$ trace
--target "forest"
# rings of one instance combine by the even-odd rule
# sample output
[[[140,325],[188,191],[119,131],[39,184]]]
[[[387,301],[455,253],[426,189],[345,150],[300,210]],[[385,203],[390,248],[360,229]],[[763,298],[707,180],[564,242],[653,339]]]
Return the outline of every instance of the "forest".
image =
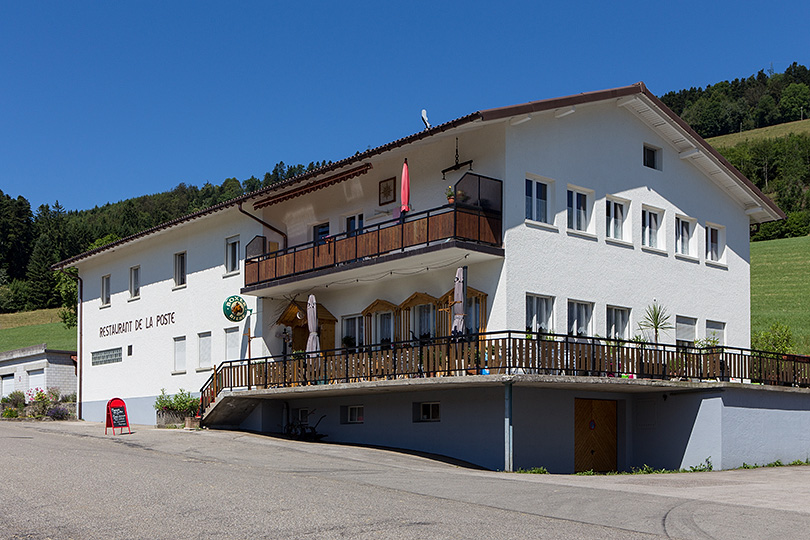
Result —
[[[292,165],[280,162],[260,180],[254,176],[241,181],[236,178],[227,178],[219,185],[206,183],[201,187],[181,183],[170,191],[107,204],[87,210],[67,211],[57,202],[33,210],[26,198],[0,192],[0,313],[75,305],[75,280],[50,269],[54,263],[99,246],[326,165],[326,161]],[[794,62],[782,73],[762,70],[746,78],[720,82],[704,87],[666,93],[660,99],[705,138],[803,119],[810,111],[810,70]],[[752,228],[752,241],[806,235],[810,230],[810,140],[807,134],[795,133],[783,137],[747,140],[734,146],[717,149],[788,214],[788,219]],[[69,321],[75,312],[65,314]]]

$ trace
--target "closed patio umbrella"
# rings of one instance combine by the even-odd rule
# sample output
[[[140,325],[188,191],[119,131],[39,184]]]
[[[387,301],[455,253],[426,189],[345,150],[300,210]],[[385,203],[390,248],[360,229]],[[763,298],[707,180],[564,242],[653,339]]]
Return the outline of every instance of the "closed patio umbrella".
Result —
[[[451,330],[451,335],[464,334],[466,331],[466,267],[461,267],[457,269],[454,281],[454,291],[452,309],[453,316]]]
[[[401,200],[402,202],[400,211],[403,213],[408,212],[410,208],[409,205],[410,190],[409,171],[408,167],[407,158],[406,158],[403,165],[401,177]]]
[[[307,341],[306,350],[309,358],[314,358],[318,357],[315,353],[320,350],[320,343],[318,333],[317,305],[315,296],[311,294],[308,299],[307,306],[307,323],[309,332],[309,336]]]

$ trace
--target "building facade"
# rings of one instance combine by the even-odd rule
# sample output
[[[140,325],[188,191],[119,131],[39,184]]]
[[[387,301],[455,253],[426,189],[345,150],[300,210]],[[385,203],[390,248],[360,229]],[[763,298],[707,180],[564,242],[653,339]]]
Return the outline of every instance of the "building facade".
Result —
[[[425,344],[451,334],[455,274],[459,267],[466,267],[465,334],[512,331],[583,339],[594,336],[619,341],[655,337],[638,329],[648,306],[664,306],[673,324],[658,340],[687,348],[703,343],[746,349],[750,342],[749,225],[785,217],[771,201],[640,84],[627,87],[476,112],[59,263],[78,268],[81,281],[80,399],[84,418],[100,421],[108,398],[125,398],[132,422],[154,424],[153,401],[161,389],[198,391],[209,381],[217,393],[224,382],[212,376],[225,361],[264,359],[267,371],[287,360],[306,358],[308,295],[316,295],[320,350],[346,355],[400,350],[398,343]],[[252,396],[240,419],[221,422],[263,431],[282,431],[293,416],[306,419],[314,409],[329,410],[320,426],[333,438],[445,453],[494,468],[503,457],[504,390],[486,377],[533,375],[524,369],[494,374],[483,364],[494,361],[497,349],[490,345],[476,353],[477,369],[461,383],[445,380],[397,389],[396,374],[386,390],[350,384],[362,381],[344,371],[342,389],[312,395],[295,388]],[[524,396],[514,410],[515,419],[532,416],[531,410],[563,409],[573,419],[575,406],[602,406],[576,399],[611,402],[605,414],[620,417],[616,467],[632,467],[637,433],[626,425],[638,404],[626,386],[580,392],[536,381],[514,392]],[[223,315],[223,301],[235,295],[244,297],[249,316],[233,323]],[[512,455],[530,455],[544,437],[536,430]],[[358,395],[374,396],[377,427],[371,428],[367,405],[358,403]],[[444,399],[441,422],[415,422]],[[498,434],[490,452],[480,449],[486,424]],[[405,426],[392,431],[394,408],[402,409]],[[589,375],[629,371],[626,366],[588,370]],[[408,167],[409,201],[403,202],[403,163]],[[446,416],[451,401],[463,412],[454,423]],[[254,392],[251,383],[227,386]],[[570,432],[555,443],[567,447]],[[748,371],[735,372],[738,379],[751,378]],[[474,404],[487,409],[473,415]],[[518,362],[511,348],[508,363]]]

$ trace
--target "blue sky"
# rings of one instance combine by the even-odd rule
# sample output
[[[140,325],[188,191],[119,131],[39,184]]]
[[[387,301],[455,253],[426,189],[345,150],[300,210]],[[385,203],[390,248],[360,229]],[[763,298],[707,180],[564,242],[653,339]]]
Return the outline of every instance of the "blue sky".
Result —
[[[779,73],[794,61],[810,67],[810,4],[806,0],[763,3],[759,8],[736,2],[548,2],[251,2],[161,1],[117,2],[5,1],[0,5],[0,191],[29,199],[33,208],[58,200],[66,209],[83,209],[140,195],[170,190],[178,184],[220,183],[227,177],[261,177],[279,161],[291,164],[340,159],[421,130],[420,110],[426,107],[431,123],[436,124],[482,109],[643,82],[656,94],[746,76],[771,66]]]

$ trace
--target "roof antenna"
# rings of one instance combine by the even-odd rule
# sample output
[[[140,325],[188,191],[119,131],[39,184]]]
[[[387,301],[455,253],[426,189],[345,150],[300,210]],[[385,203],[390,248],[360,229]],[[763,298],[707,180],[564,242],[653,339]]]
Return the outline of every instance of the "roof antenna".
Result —
[[[423,122],[425,125],[425,129],[429,129],[432,127],[431,126],[428,120],[427,113],[426,109],[422,109],[421,113],[421,117]]]

